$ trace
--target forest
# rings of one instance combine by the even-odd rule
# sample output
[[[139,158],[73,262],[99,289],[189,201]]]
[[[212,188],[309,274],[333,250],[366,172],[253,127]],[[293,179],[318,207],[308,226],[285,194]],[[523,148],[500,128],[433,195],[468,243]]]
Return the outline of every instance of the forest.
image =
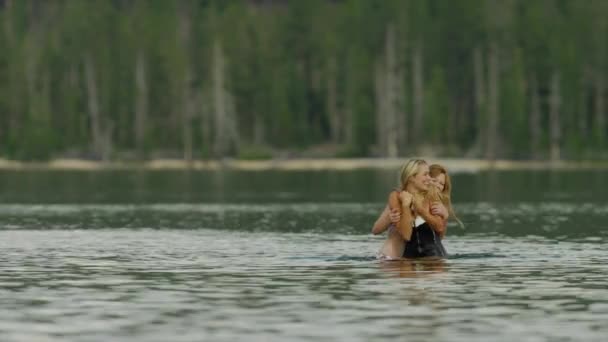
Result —
[[[418,155],[460,158],[531,160],[607,160],[608,1],[602,0],[100,0],[0,0],[0,158],[19,160],[47,160],[55,158],[77,158],[103,161],[166,158],[189,160],[233,158],[252,159],[322,157],[399,157]]]

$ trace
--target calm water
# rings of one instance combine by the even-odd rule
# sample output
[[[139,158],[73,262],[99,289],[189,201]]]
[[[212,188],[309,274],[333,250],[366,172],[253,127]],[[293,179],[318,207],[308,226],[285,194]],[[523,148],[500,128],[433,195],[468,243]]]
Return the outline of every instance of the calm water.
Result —
[[[394,172],[383,171],[342,172],[0,172],[0,341],[365,341],[374,340],[447,341],[605,341],[608,337],[608,200],[606,171],[572,172],[510,172],[455,175],[455,206],[467,228],[450,227],[444,244],[452,256],[444,261],[408,262],[379,262],[373,257],[384,237],[368,234],[396,177]]]

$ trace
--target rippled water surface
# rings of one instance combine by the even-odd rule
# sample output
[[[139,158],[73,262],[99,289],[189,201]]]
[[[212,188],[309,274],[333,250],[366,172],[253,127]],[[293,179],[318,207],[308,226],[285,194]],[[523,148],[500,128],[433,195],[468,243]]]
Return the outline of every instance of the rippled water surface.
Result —
[[[354,172],[189,172],[103,172],[99,173],[5,172],[0,175],[0,341],[358,341],[383,340],[434,341],[602,341],[608,340],[608,209],[605,172],[510,172],[454,175],[455,206],[467,229],[451,225],[444,243],[451,257],[438,261],[380,262],[374,256],[384,237],[368,233],[395,178],[394,172],[358,171]]]

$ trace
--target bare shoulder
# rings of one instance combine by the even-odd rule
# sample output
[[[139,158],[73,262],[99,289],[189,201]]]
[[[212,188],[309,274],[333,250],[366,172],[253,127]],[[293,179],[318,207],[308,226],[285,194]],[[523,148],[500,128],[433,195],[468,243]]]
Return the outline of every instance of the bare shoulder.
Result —
[[[396,190],[394,190],[389,193],[389,200],[391,200],[395,199],[399,200],[399,198],[400,192]]]

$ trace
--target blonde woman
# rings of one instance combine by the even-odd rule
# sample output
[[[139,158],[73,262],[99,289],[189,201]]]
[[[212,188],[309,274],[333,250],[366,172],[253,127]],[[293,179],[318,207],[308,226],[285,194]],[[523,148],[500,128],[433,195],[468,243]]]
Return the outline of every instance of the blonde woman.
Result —
[[[439,184],[443,184],[442,192],[451,189],[451,183],[446,187],[446,182],[450,181],[447,173],[438,172],[434,169],[438,179],[432,179],[430,169],[426,161],[419,159],[414,159],[407,162],[402,168],[400,176],[400,187],[398,191],[393,191],[389,196],[389,203],[372,228],[372,234],[380,234],[390,226],[387,239],[380,252],[382,258],[390,259],[428,257],[445,257],[447,254],[442,244],[441,240],[445,234],[449,212],[454,210],[449,209],[443,204],[442,196],[437,189]],[[433,184],[432,188],[428,187]]]

